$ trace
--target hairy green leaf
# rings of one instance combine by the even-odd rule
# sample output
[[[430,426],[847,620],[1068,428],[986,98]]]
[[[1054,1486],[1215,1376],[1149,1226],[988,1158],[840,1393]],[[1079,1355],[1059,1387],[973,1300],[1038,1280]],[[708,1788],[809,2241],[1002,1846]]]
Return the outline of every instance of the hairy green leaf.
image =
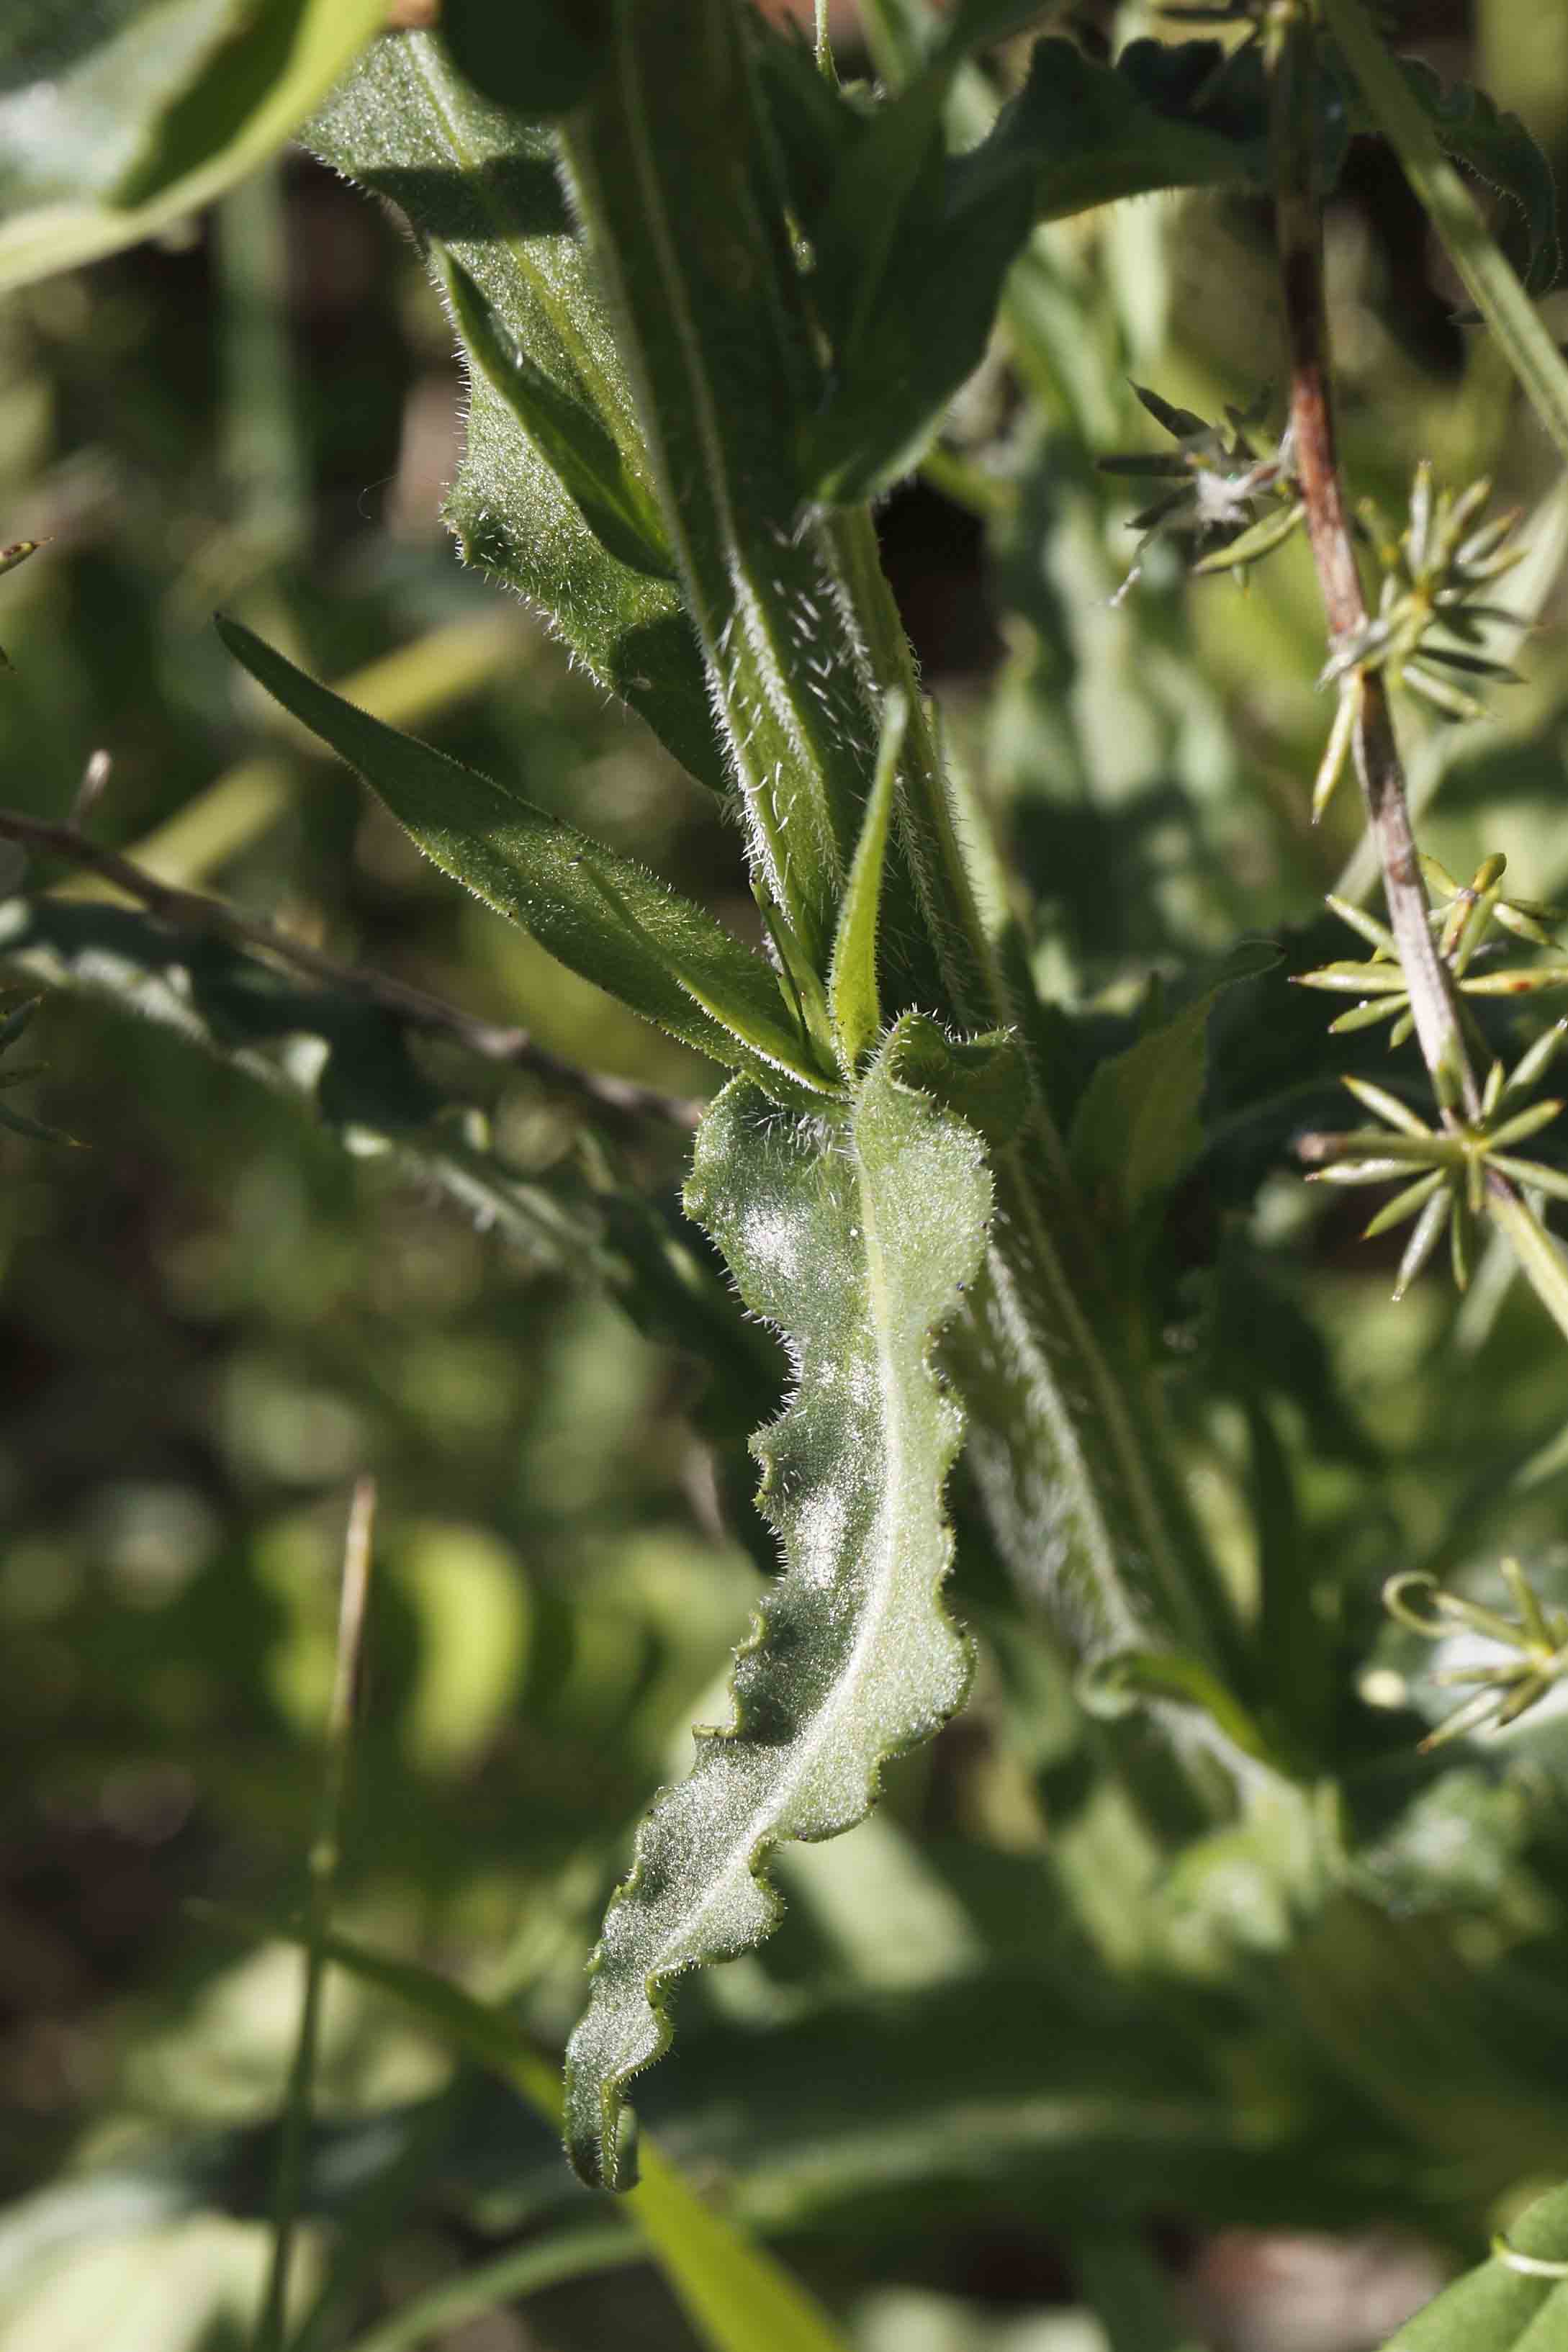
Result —
[[[882,1023],[877,973],[878,919],[891,826],[898,768],[909,716],[907,703],[895,689],[885,704],[876,774],[840,916],[828,982],[828,995],[837,1044],[847,1070],[851,1072],[873,1043]]]
[[[942,110],[963,55],[959,38],[936,41],[932,58],[867,123],[845,100],[839,123],[805,134],[805,110],[782,71],[769,78],[795,131],[785,151],[809,166],[800,195],[816,261],[812,285],[835,359],[827,392],[803,434],[803,484],[808,495],[847,501],[874,493],[917,460],[953,393],[982,359],[1007,273],[1035,224],[1133,194],[1183,185],[1265,184],[1268,150],[1260,85],[1243,65],[1244,91],[1221,71],[1217,44],[1133,42],[1115,66],[1095,64],[1065,39],[1037,44],[1027,82],[981,142],[955,159],[943,156]],[[813,205],[811,177],[830,184]]]
[[[467,561],[484,568],[544,612],[578,660],[638,712],[690,773],[717,791],[727,782],[697,646],[676,589],[643,565],[628,569],[585,516],[579,488],[562,475],[562,404],[595,423],[616,448],[622,492],[646,512],[654,503],[643,442],[603,303],[557,178],[554,142],[545,129],[484,101],[455,68],[437,37],[415,32],[380,40],[309,126],[308,142],[329,163],[400,208],[428,248],[438,285],[455,262],[473,287],[500,352],[521,355],[532,400],[519,398],[522,380],[471,353],[467,444],[446,512]],[[544,410],[540,381],[557,395]]]
[[[592,1999],[568,2051],[568,2149],[584,2179],[624,2186],[634,2159],[621,2135],[625,2084],[667,2046],[666,1985],[682,1969],[741,1953],[774,1925],[780,1900],[764,1875],[769,1851],[783,1840],[834,1836],[868,1811],[883,1763],[935,1730],[963,1699],[969,1655],[941,1600],[952,1547],[940,1500],[963,1424],[930,1366],[930,1348],[980,1262],[992,1192],[978,1137],[899,1079],[896,1030],[859,1085],[850,1112],[807,1126],[778,1112],[743,1081],[721,1095],[700,1129],[687,1203],[723,1251],[747,1305],[784,1333],[798,1381],[788,1412],[754,1441],[764,1471],[759,1500],[784,1546],[785,1570],[737,1658],[731,1725],[701,1733],[690,1778],[661,1792],[639,1831],[631,1874],[612,1904],[594,1961]]]
[[[1234,185],[1264,191],[1268,180],[1266,99],[1256,49],[1226,58],[1217,42],[1131,42],[1113,65],[1095,62],[1064,38],[1037,43],[1026,86],[964,153],[944,158],[941,118],[950,91],[963,87],[964,120],[987,120],[983,87],[958,83],[964,46],[985,35],[984,11],[948,30],[928,8],[873,0],[868,28],[879,58],[905,84],[870,120],[847,98],[834,119],[805,88],[804,68],[790,70],[786,44],[767,77],[793,175],[792,194],[814,247],[812,290],[834,358],[828,384],[802,436],[803,488],[811,497],[849,501],[878,491],[919,459],[952,394],[982,360],[1008,273],[1036,225],[1131,195],[1188,186]],[[1322,172],[1331,180],[1344,153],[1347,113],[1338,84],[1323,77]]]
[[[638,394],[664,509],[744,809],[757,881],[784,914],[816,973],[824,974],[876,756],[874,699],[834,537],[823,520],[800,511],[796,436],[823,391],[820,345],[790,239],[773,141],[759,111],[744,16],[727,0],[670,0],[658,8],[616,0],[608,72],[563,132],[574,193],[615,301],[617,332]]]
[[[1524,264],[1521,273],[1525,287],[1540,293],[1554,285],[1561,264],[1557,191],[1552,164],[1519,116],[1500,110],[1486,92],[1464,82],[1445,87],[1436,72],[1421,59],[1398,60],[1407,85],[1432,121],[1441,150],[1511,207],[1523,231]],[[1379,128],[1374,119],[1366,115],[1361,126],[1371,131]]]
[[[673,562],[654,499],[595,413],[554,382],[510,341],[485,298],[460,263],[448,257],[443,273],[456,323],[473,376],[482,372],[490,385],[511,406],[522,428],[557,476],[605,551],[629,568],[666,581],[673,576]]]
[[[145,238],[217,195],[260,163],[295,130],[385,19],[385,0],[116,0],[74,10],[47,0],[11,0],[0,23],[0,293]]]
[[[312,680],[237,622],[219,620],[223,641],[268,691],[356,769],[437,865],[522,928],[564,963],[683,1041],[730,1066],[749,1069],[775,1087],[781,1072],[814,1091],[828,1091],[834,1083],[814,1062],[805,1041],[786,1024],[777,986],[768,968],[711,918],[642,868],[444,755],[370,717]]]

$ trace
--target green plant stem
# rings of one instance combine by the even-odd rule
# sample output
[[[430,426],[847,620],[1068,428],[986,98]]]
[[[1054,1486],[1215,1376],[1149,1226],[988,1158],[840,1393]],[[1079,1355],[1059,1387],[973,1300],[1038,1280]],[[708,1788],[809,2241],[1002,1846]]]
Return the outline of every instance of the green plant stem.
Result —
[[[828,80],[837,79],[830,34],[830,0],[815,0],[815,52],[818,68]]]
[[[1159,1638],[1187,1643],[1224,1679],[1239,1671],[1236,1619],[1170,1462],[1151,1387],[1110,1343],[1093,1242],[1068,1172],[1064,1141],[1033,1069],[1029,1117],[1017,1138],[994,1150],[998,1216],[985,1266],[953,1349],[973,1411],[970,1448],[1005,1555],[1034,1590],[1045,1580],[1051,1606],[1091,1656]],[[971,1028],[1020,1028],[1019,1009],[984,921],[908,637],[881,564],[869,510],[860,507],[836,517],[833,533],[865,644],[874,692],[901,691],[911,711],[900,766],[904,845],[950,1004]],[[1056,1487],[1050,1534],[1026,1502],[1044,1438]]]
[[[325,1728],[325,1752],[316,1832],[310,1853],[310,1885],[305,1921],[304,1981],[296,2048],[285,2097],[275,2206],[273,2250],[267,2287],[254,2337],[254,2352],[281,2352],[295,2226],[301,2193],[319,2042],[321,2002],[353,1723],[354,1700],[368,1598],[375,1501],[374,1480],[362,1476],[353,1490],[344,1546],[333,1680]]]
[[[638,400],[653,473],[745,813],[755,877],[788,921],[814,970],[824,971],[875,757],[875,730],[841,645],[842,617],[824,528],[797,513],[794,438],[785,423],[788,400],[809,401],[816,366],[805,305],[781,236],[740,14],[724,0],[667,0],[657,9],[615,3],[600,93],[564,127],[563,150],[574,198],[616,302],[619,341]],[[801,647],[814,640],[819,668],[807,681]]]
[[[1458,272],[1505,353],[1543,427],[1564,460],[1568,463],[1568,366],[1457,171],[1444,156],[1432,123],[1410,90],[1369,16],[1363,0],[1322,0],[1324,16],[1356,76],[1368,109],[1397,154],[1407,179],[1444,242]]]

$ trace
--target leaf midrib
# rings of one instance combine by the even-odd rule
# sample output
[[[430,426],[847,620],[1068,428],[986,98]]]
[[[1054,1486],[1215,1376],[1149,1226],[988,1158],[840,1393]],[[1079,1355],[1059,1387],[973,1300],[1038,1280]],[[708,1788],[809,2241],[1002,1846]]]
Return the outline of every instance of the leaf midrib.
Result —
[[[743,1832],[732,1841],[749,1874],[755,1876],[754,1863],[791,1834],[774,1826],[784,1812],[785,1795],[792,1810],[803,1782],[828,1748],[858,1687],[864,1654],[878,1646],[892,1600],[901,1507],[888,1508],[889,1487],[903,1497],[902,1465],[907,1458],[902,1405],[903,1383],[889,1374],[890,1343],[885,1343],[891,1321],[887,1307],[886,1253],[862,1150],[854,1142],[853,1156],[867,1265],[867,1320],[879,1343],[875,1348],[881,1420],[888,1435],[883,1455],[882,1495],[874,1523],[882,1561],[872,1576],[872,1603],[859,1612],[857,1634],[828,1699],[811,1717],[811,1737],[792,1743],[791,1769],[773,1784],[769,1801],[754,1810]],[[688,1914],[679,1933],[685,1942],[719,1902],[735,1866],[731,1862],[695,1912]],[[876,1770],[889,1757],[879,1753],[877,1765],[868,1768],[867,1782],[874,1784]],[[657,1966],[648,1972],[650,1985],[664,1973]],[[743,1724],[733,1733],[716,1736],[745,1738]],[[930,1381],[930,1370],[922,1358],[921,1379]]]
[[[489,200],[489,175],[465,142],[450,106],[448,94],[435,66],[430,35],[409,35],[409,52],[451,152],[460,168],[468,194],[497,230],[496,243],[507,253],[546,316],[586,391],[601,412],[614,412],[617,428],[614,436],[624,456],[638,446],[636,424],[622,385],[606,373],[578,326],[572,307],[562,299],[548,278],[531,262],[523,241],[508,231],[505,213]]]

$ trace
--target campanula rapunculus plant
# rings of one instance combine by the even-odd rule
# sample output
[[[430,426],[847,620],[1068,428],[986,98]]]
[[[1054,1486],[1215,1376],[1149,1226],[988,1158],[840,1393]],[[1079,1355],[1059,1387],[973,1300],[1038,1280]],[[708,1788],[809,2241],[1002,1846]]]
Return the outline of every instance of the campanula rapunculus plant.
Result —
[[[1568,980],[1549,906],[1502,890],[1505,858],[1458,884],[1418,842],[1411,773],[1487,724],[1549,583],[1531,571],[1555,522],[1422,457],[1365,490],[1342,451],[1323,249],[1353,133],[1390,147],[1555,455],[1568,463],[1568,371],[1468,183],[1502,190],[1532,287],[1551,274],[1550,169],[1521,125],[1399,56],[1364,0],[1182,11],[1114,58],[1052,30],[1022,0],[867,0],[842,74],[819,8],[816,40],[722,0],[451,0],[339,58],[297,109],[310,149],[411,228],[461,354],[465,441],[447,520],[464,560],[527,603],[560,649],[726,813],[733,870],[725,918],[504,774],[483,775],[323,684],[238,618],[223,644],[446,874],[539,948],[704,1061],[712,1085],[697,1105],[552,1061],[242,913],[160,882],[89,842],[82,826],[0,814],[0,833],[75,865],[141,905],[11,901],[5,952],[50,985],[115,989],[210,1052],[295,1071],[280,1041],[313,1034],[321,1118],[353,1150],[388,1146],[507,1239],[608,1291],[701,1369],[717,1492],[769,1567],[689,1769],[659,1788],[617,1853],[556,2092],[505,2011],[331,1937],[323,1897],[305,1930],[318,1979],[330,1961],[378,1980],[561,2123],[580,2181],[628,2195],[633,2225],[705,2343],[754,2347],[840,2343],[836,2323],[747,2233],[816,2222],[805,2138],[764,2178],[683,2121],[683,2050],[647,2081],[669,2140],[736,2210],[720,2221],[646,2142],[633,2103],[702,1995],[681,1982],[748,1955],[758,2019],[792,2020],[795,1993],[761,1972],[801,1867],[793,1848],[839,1838],[957,1741],[938,1739],[977,1692],[974,1735],[1029,1793],[1006,1833],[1030,1858],[1059,1978],[1060,2034],[1136,2076],[1176,2135],[1160,2190],[1141,2155],[1121,2208],[1092,2228],[1070,2132],[1042,2171],[1037,2119],[940,2124],[901,2064],[898,2021],[853,2011],[836,2092],[852,2141],[860,2072],[893,2069],[882,2194],[1050,2179],[1090,2248],[1113,2239],[1146,2302],[1082,2264],[1116,2351],[1181,2339],[1139,2234],[1190,2195],[1206,2218],[1395,2216],[1464,2236],[1523,2181],[1568,2175],[1562,1908],[1562,1544],[1479,1482],[1414,1563],[1374,1511],[1329,1492],[1384,1457],[1343,1433],[1331,1378],[1289,1286],[1261,1273],[1268,1219],[1350,1260],[1342,1188],[1386,1187],[1364,1235],[1400,1233],[1388,1285],[1455,1351],[1483,1345],[1503,1295],[1568,1338],[1567,1192],[1539,998]],[[1203,888],[1178,907],[1158,877],[1160,828],[1090,873],[1068,816],[1140,743],[1198,833],[1219,795],[1192,631],[1297,565],[1294,627],[1310,598],[1310,743],[1272,787],[1307,896],[1363,837],[1331,904],[1365,958],[1323,961],[1302,903],[1248,911],[1253,842],[1208,843]],[[1236,199],[1261,299],[1250,376],[1126,395],[1142,329],[1085,341],[1083,272],[1125,198]],[[926,690],[885,570],[873,506],[917,473],[973,509],[1012,603],[994,769],[1024,744],[1041,787],[995,825],[974,742]],[[1568,2326],[1568,2191],[1549,2194],[1394,2342],[1412,2352],[1496,2352]],[[521,1176],[450,1079],[407,1050],[434,1031],[468,1052],[523,1057],[579,1124],[548,1182]],[[933,2059],[969,2082],[976,2017],[1007,2041],[1037,1993],[956,1962]],[[693,1128],[679,1207],[637,1190],[640,1121]],[[158,212],[152,182],[102,187],[59,258]],[[1456,1854],[1475,1842],[1510,1895],[1483,1936]],[[777,2074],[733,2061],[747,2136],[768,2143]],[[1352,1000],[1324,1042],[1287,979]],[[1404,1636],[1484,1638],[1433,1677]],[[1467,1592],[1500,1546],[1512,1615]],[[286,2338],[286,2227],[267,2340]],[[283,2167],[290,2217],[308,2180],[301,2138]]]

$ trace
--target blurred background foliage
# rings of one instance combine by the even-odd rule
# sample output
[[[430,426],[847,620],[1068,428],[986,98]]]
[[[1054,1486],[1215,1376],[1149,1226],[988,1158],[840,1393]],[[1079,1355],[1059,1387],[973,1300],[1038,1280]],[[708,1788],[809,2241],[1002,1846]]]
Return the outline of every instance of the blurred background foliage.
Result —
[[[380,1155],[346,1153],[297,1103],[108,1011],[52,999],[34,1033],[47,1073],[23,1099],[77,1150],[0,1137],[0,2342],[7,2352],[161,2352],[246,2341],[264,2257],[270,2135],[295,2022],[297,1964],[281,1946],[240,1955],[181,1906],[190,1895],[278,1917],[299,1901],[319,1773],[345,1490],[361,1469],[382,1489],[369,1654],[342,1879],[344,1924],[383,1946],[506,1995],[545,2044],[558,2044],[629,1823],[659,1779],[681,1768],[758,1588],[755,1533],[721,1507],[691,1360],[639,1333],[602,1289],[530,1262]],[[1043,1639],[999,1609],[973,1535],[960,1561],[960,1602],[983,1637],[972,1710],[844,1845],[780,1859],[794,1906],[760,1956],[695,1985],[649,2116],[695,2178],[782,2236],[871,2352],[1093,2352],[1151,2249],[1182,2284],[1194,2341],[1344,2352],[1379,2338],[1528,2184],[1568,2171],[1568,1722],[1548,1711],[1436,1782],[1413,1754],[1428,1658],[1378,1628],[1378,1586],[1398,1566],[1462,1576],[1520,1551],[1546,1592],[1568,1591],[1561,1344],[1490,1265],[1461,1304],[1425,1278],[1397,1310],[1389,1253],[1352,1245],[1357,1219],[1289,1172],[1290,1138],[1353,1059],[1279,972],[1225,999],[1211,1033],[1211,1134],[1224,1139],[1184,1187],[1152,1275],[1197,1493],[1234,1572],[1258,1581],[1247,1504],[1296,1549],[1319,1753],[1343,1771],[1363,1839],[1386,1885],[1407,1882],[1407,1920],[1332,1906],[1302,1935],[1238,1832],[1173,1868],[1096,1773],[1094,1735]],[[12,296],[0,311],[0,538],[49,539],[1,589],[0,762],[13,807],[60,817],[90,754],[113,770],[89,822],[168,880],[213,887],[346,959],[524,1026],[557,1054],[684,1095],[702,1070],[442,882],[339,769],[252,689],[209,625],[222,604],[320,675],[658,867],[747,929],[738,837],[515,605],[457,566],[437,519],[461,432],[448,332],[415,254],[389,217],[296,153],[176,235]],[[1279,940],[1291,971],[1345,950],[1320,900],[1364,887],[1348,795],[1313,833],[1307,801],[1326,727],[1321,626],[1304,549],[1253,579],[1187,585],[1153,550],[1142,584],[1112,602],[1133,555],[1124,488],[1094,458],[1155,440],[1129,378],[1207,415],[1277,381],[1273,267],[1263,208],[1213,198],[1135,204],[1039,233],[926,476],[881,516],[890,569],[954,755],[1004,840],[1060,1019],[1046,1038],[1068,1090],[1154,976],[1178,975],[1239,932]],[[1540,614],[1523,669],[1481,724],[1436,726],[1406,710],[1417,795],[1431,797],[1426,843],[1456,874],[1502,849],[1530,897],[1568,893],[1568,686],[1558,584],[1568,509],[1500,360],[1455,322],[1456,289],[1394,165],[1359,145],[1329,218],[1346,454],[1353,480],[1399,507],[1416,458],[1539,509],[1512,600]],[[356,2334],[581,2202],[544,2131],[377,2000],[334,1979],[311,2158],[308,2345],[426,2341],[489,2352],[690,2339],[638,2270],[414,2337]],[[1404,11],[1412,41],[1448,77],[1473,77],[1568,166],[1568,31],[1558,0],[1458,0]],[[512,1168],[544,1178],[582,1149],[577,1113],[513,1070],[473,1081],[494,1148]],[[647,1120],[622,1139],[641,1182],[673,1203],[683,1130]],[[1090,45],[1160,29],[1127,8],[1084,10]]]

